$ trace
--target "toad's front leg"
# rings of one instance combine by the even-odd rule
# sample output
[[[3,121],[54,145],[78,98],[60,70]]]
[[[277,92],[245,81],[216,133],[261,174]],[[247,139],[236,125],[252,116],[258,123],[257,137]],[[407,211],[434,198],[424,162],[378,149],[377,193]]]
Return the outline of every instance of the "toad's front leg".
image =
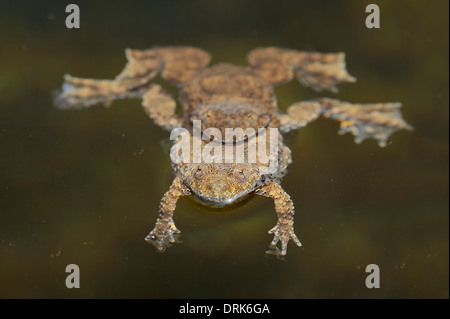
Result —
[[[178,199],[183,196],[190,195],[190,191],[182,182],[180,177],[176,177],[169,189],[164,195],[160,203],[157,221],[154,228],[145,239],[149,243],[153,244],[161,252],[165,250],[171,243],[175,242],[174,234],[181,233],[176,227],[173,221],[173,215]]]
[[[262,186],[255,191],[255,194],[271,198],[274,200],[275,207],[278,217],[277,225],[269,231],[270,234],[274,234],[274,238],[270,246],[275,246],[281,240],[281,255],[286,255],[288,242],[292,239],[300,248],[301,244],[294,232],[293,223],[294,225],[294,205],[289,195],[282,189],[281,185],[275,182]]]

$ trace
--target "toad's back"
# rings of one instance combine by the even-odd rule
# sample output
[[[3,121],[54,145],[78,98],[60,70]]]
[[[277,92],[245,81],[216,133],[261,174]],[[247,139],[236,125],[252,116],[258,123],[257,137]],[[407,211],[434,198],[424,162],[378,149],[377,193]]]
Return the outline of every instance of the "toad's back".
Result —
[[[191,80],[184,84],[180,93],[180,101],[183,105],[186,127],[190,126],[193,120],[201,120],[203,128],[210,127],[215,127],[221,130],[227,127],[255,128],[266,127],[276,123],[270,123],[277,111],[276,99],[273,86],[266,82],[249,68],[222,63],[199,71]]]

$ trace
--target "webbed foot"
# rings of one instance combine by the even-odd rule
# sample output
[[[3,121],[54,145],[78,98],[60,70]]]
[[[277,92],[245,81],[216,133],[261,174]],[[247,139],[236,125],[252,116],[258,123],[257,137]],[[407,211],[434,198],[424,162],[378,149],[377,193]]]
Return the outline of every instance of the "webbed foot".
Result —
[[[155,246],[159,252],[164,252],[166,248],[170,247],[172,243],[180,243],[179,237],[180,231],[176,227],[172,219],[167,223],[157,223],[152,231],[146,236],[145,241]]]
[[[297,237],[294,232],[293,225],[291,224],[284,224],[276,223],[278,224],[267,233],[275,235],[269,247],[272,249],[276,249],[275,251],[279,252],[279,255],[285,256],[287,252],[287,245],[289,240],[293,240],[298,247],[303,246]],[[281,252],[276,246],[280,240],[281,242]],[[270,252],[270,254],[273,254],[273,250],[266,252],[266,253]]]

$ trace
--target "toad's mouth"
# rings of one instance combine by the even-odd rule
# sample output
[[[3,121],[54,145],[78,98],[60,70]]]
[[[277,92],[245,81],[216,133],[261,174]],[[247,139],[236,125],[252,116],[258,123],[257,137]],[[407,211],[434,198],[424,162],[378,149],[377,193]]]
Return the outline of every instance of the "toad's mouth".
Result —
[[[213,197],[196,194],[194,194],[193,199],[198,202],[199,202],[204,205],[212,207],[219,208],[237,203],[248,197],[247,194],[238,194],[232,197]]]

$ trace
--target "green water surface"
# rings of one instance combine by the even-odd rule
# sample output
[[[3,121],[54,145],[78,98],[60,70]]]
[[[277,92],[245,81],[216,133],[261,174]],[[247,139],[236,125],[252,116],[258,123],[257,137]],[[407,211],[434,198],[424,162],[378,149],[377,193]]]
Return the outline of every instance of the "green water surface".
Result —
[[[448,298],[449,276],[449,174],[448,1],[375,1],[381,9],[381,29],[365,28],[365,6],[372,1],[197,1],[180,2],[110,1],[75,1],[81,9],[81,29],[65,28],[65,1],[28,1],[0,2],[0,298],[390,298]],[[273,45],[295,49],[346,53],[348,70],[359,82],[339,85],[340,94],[315,92],[295,82],[276,88],[280,108],[285,110],[291,103],[320,96],[329,96],[352,102],[403,102],[403,116],[416,130],[395,132],[386,148],[379,148],[374,140],[355,145],[351,136],[338,136],[338,123],[320,118],[288,139],[294,160],[282,185],[291,196],[296,206],[295,230],[303,245],[300,249],[290,242],[287,259],[283,260],[264,254],[272,238],[267,232],[277,220],[271,199],[255,197],[234,210],[206,211],[187,198],[179,201],[174,217],[183,241],[161,254],[143,240],[153,227],[160,199],[172,181],[170,161],[167,149],[168,133],[153,124],[143,111],[139,99],[114,102],[110,108],[98,106],[83,110],[60,111],[52,105],[52,92],[60,88],[65,73],[83,77],[114,78],[125,64],[124,48],[145,49],[156,45],[190,45],[200,47],[212,53],[213,63],[226,62],[246,65],[246,54],[255,47]],[[367,289],[365,267],[373,262],[381,268],[381,285],[380,289]],[[67,289],[65,267],[73,262],[81,269],[81,289]],[[178,90],[164,83],[174,96]]]

